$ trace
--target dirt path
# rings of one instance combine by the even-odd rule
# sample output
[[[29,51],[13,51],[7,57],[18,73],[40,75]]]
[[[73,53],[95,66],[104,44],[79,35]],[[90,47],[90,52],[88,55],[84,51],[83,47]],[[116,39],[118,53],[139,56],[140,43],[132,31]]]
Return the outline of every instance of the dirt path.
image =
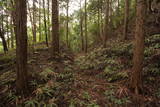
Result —
[[[78,68],[78,67],[74,65],[76,63],[72,63],[72,65],[68,64],[65,65],[64,63],[56,63],[49,60],[49,55],[48,51],[42,51],[34,53],[30,60],[32,62],[29,64],[32,71],[42,72],[45,68],[49,68],[53,69],[56,67],[54,66],[59,66],[61,69],[60,73],[61,72],[63,72],[65,67],[69,66],[73,66],[71,67],[74,68],[71,72],[74,76],[74,84],[72,88],[75,90],[72,92],[73,96],[79,99],[84,100],[88,100],[93,101],[102,106],[103,107],[104,107],[107,102],[106,101],[104,93],[105,92],[107,88],[110,84],[108,83],[103,79],[97,78],[96,75],[95,71],[84,71],[76,72]],[[90,97],[90,99],[85,99],[84,97],[84,93],[87,93]]]

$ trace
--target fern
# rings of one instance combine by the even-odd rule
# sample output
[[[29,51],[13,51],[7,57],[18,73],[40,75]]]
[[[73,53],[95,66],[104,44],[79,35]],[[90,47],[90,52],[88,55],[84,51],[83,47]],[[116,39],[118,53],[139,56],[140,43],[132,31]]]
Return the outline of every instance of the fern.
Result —
[[[29,100],[24,103],[25,105],[25,107],[39,107],[40,105],[41,104],[37,101],[33,99]]]

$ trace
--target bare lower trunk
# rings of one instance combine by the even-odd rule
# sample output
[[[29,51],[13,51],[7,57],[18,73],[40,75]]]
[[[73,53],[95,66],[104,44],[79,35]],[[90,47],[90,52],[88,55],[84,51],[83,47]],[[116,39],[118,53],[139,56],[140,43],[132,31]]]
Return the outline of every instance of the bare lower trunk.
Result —
[[[100,34],[101,36],[101,38],[104,43],[104,35],[103,37],[104,33],[104,26],[103,22],[104,24],[103,15],[103,6],[102,4],[101,7],[100,11],[101,15],[100,17],[101,19],[101,23],[100,21],[101,25],[100,27],[101,27],[100,33],[102,34]],[[104,2],[102,1],[101,1],[101,4]],[[102,42],[102,44],[103,44],[103,43]]]
[[[16,5],[16,33],[17,31],[16,36],[16,65],[17,79],[16,83],[17,91],[19,94],[26,94],[27,90],[28,91],[27,68],[27,25],[26,27],[27,19],[27,13],[26,4],[26,0],[17,0],[15,1]]]
[[[81,1],[80,2],[80,29],[81,41],[81,49],[83,52],[85,48],[84,47],[84,41],[83,28],[83,16],[82,15],[83,11],[82,13]]]
[[[123,31],[124,35],[123,39],[126,40],[127,38],[128,26],[129,20],[128,16],[129,18],[129,0],[125,0],[125,12],[124,25],[124,33]]]
[[[43,0],[43,6],[44,18],[44,23],[45,29],[44,27],[45,31],[45,37],[46,45],[48,48],[48,41],[47,28],[46,15],[45,4],[45,0]]]
[[[33,18],[33,44],[35,45],[37,40],[36,33],[36,16],[35,18],[36,13],[36,9],[35,0],[33,0],[33,16],[32,14]]]
[[[66,26],[66,37],[67,47],[69,47],[69,35],[68,37],[69,30],[68,26],[69,16],[69,0],[67,0],[67,4],[66,11],[67,15]]]
[[[11,47],[13,50],[14,46],[14,30],[12,26],[11,28],[10,26],[11,36]],[[10,24],[13,26],[12,15],[10,19]]]
[[[48,7],[48,12],[47,16],[48,20],[48,39],[50,42],[51,39],[50,34],[51,36],[50,32],[51,34],[50,29],[50,0],[47,1]]]
[[[88,48],[88,31],[87,28],[88,30],[87,25],[87,0],[85,0],[85,51],[87,54]]]
[[[142,73],[143,65],[144,49],[144,43],[145,33],[144,26],[145,22],[146,10],[146,1],[144,0],[137,0],[137,12],[136,16],[137,14],[136,25],[135,41],[135,46],[133,60],[133,71],[131,77],[131,83],[130,85],[133,90],[134,88],[134,92],[137,94],[139,94],[139,91],[142,90]]]
[[[6,54],[7,50],[8,52],[7,43],[4,36],[3,30],[0,28],[0,37],[2,40],[3,49]]]
[[[58,4],[58,0],[52,0],[52,57],[54,57],[59,54],[59,15]]]
[[[39,41],[43,40],[42,39],[41,24],[41,0],[39,0]]]
[[[106,47],[106,43],[109,35],[109,0],[107,0],[106,3],[106,8],[105,17],[105,21],[104,34],[104,41],[103,46]]]
[[[10,47],[10,43],[9,30],[9,17],[7,16],[6,28],[7,28],[6,32],[7,38],[7,46],[9,50]]]
[[[98,36],[97,34],[98,38],[97,42],[99,42],[100,39],[101,41],[101,35],[100,32],[101,32],[100,28],[101,30],[100,25],[100,0],[98,0],[98,7],[99,5],[98,10]]]

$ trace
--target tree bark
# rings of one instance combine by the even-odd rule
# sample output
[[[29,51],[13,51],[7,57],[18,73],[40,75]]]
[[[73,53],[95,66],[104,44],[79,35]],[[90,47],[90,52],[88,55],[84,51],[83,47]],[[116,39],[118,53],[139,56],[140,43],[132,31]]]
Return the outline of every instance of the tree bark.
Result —
[[[11,17],[13,24],[13,28],[15,36],[17,32],[16,31],[16,13],[15,9],[11,11]],[[12,8],[16,8],[15,3],[15,1],[13,0],[11,0],[11,6]],[[11,38],[13,39],[15,38]],[[13,40],[13,41],[14,41],[15,40]]]
[[[117,16],[119,16],[120,6],[120,2],[121,1],[117,0]]]
[[[33,0],[33,14],[32,12],[33,16],[32,14],[33,18],[33,44],[35,45],[37,40],[36,33],[36,15],[35,17],[36,13],[36,7],[35,2],[37,1]]]
[[[11,35],[11,47],[13,50],[14,46],[14,32],[13,25],[14,27],[12,17],[11,15],[10,22],[10,23],[12,27],[10,27]]]
[[[58,4],[58,0],[52,0],[52,57],[54,57],[59,54],[60,50],[59,49],[59,15]]]
[[[128,27],[129,17],[128,19],[129,15],[129,0],[125,0],[125,12],[124,25],[124,33],[123,31],[124,35],[123,39],[126,40],[127,38]]]
[[[9,50],[10,47],[10,43],[9,30],[9,16],[7,16],[6,25],[6,29],[7,41],[7,46]]]
[[[66,1],[67,5],[66,10],[67,15],[66,26],[66,37],[67,47],[69,47],[69,34],[68,36],[69,30],[68,24],[69,20],[69,0]]]
[[[29,15],[29,18],[31,23],[31,27],[33,39],[32,44],[33,50],[34,52],[34,44],[35,46],[34,39],[35,33],[34,29],[34,25],[33,14],[32,15],[30,5],[28,0],[27,3]]]
[[[45,0],[43,0],[43,7],[44,19],[44,23],[45,29],[44,27],[45,31],[45,37],[46,45],[48,48],[49,43],[48,45],[48,37],[47,32],[47,28],[46,15],[45,4]]]
[[[48,38],[49,42],[51,38],[50,35],[51,31],[50,33],[50,0],[48,0],[47,3],[48,7],[47,5],[48,9],[48,13],[47,15],[48,21]]]
[[[103,42],[104,42],[104,35],[103,37],[104,33],[104,26],[103,13],[103,7],[102,3],[103,5],[103,0],[101,0],[101,10],[100,8],[101,17],[100,15],[101,21],[101,32],[100,30],[101,34],[100,34]],[[102,44],[103,44],[104,43],[102,43]]]
[[[5,54],[8,50],[7,43],[4,36],[4,33],[1,27],[0,30],[0,38],[2,39],[3,49]]]
[[[41,0],[39,0],[39,41],[43,40],[42,39],[42,35],[41,26]]]
[[[87,0],[85,0],[85,50],[86,54],[88,50],[88,33],[87,20]]]
[[[15,1],[16,5],[16,33],[17,31],[16,36],[16,66],[17,78],[16,85],[17,89],[17,93],[22,94],[26,94],[26,93],[28,90],[28,85],[27,68],[27,25],[26,27],[27,19],[27,11],[26,0],[17,0]]]
[[[109,2],[109,27],[110,27],[109,31],[110,29],[109,34],[113,31],[111,31],[113,27],[113,6],[112,8],[113,1],[111,0]]]
[[[104,35],[104,41],[103,46],[106,47],[106,42],[108,37],[109,31],[109,1],[111,0],[107,0],[106,2],[106,6],[105,19],[105,26],[104,30],[105,28]]]
[[[101,30],[100,25],[100,7],[101,3],[100,5],[100,0],[98,0],[98,39],[101,40],[101,33],[100,35]],[[97,41],[98,43],[98,40]]]
[[[2,23],[0,30],[0,37],[2,40],[3,47],[4,53],[7,53],[8,49],[6,39],[5,41],[4,30],[4,22],[3,24],[4,20],[4,15],[2,10],[2,21],[1,19]]]
[[[144,50],[144,46],[145,32],[145,28],[144,23],[145,25],[146,9],[146,0],[137,0],[137,11],[136,16],[137,16],[136,20],[136,24],[135,41],[135,46],[133,60],[133,71],[131,77],[131,83],[130,85],[132,89],[133,89],[136,94],[139,94],[140,90],[142,91],[142,72],[143,66]]]
[[[82,13],[83,15],[82,8],[82,4],[81,6],[82,1],[80,0],[80,29],[81,43],[81,51],[84,51],[85,47],[84,46],[84,41],[83,28],[83,17]]]

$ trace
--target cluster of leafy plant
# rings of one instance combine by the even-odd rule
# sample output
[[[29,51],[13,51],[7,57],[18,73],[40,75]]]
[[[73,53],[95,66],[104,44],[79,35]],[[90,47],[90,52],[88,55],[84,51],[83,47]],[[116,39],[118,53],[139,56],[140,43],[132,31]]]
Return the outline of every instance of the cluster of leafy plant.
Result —
[[[159,49],[160,47],[160,42],[159,44],[160,40],[160,35],[154,35],[152,36],[151,36],[145,39],[145,45],[149,47],[154,47],[152,48]]]
[[[41,107],[39,106],[48,107],[56,107],[60,104],[68,101],[64,101],[69,95],[70,93],[68,92],[72,90],[72,86],[74,83],[74,75],[70,72],[58,72],[58,73],[49,68],[45,68],[43,72],[37,73],[32,73],[34,77],[31,77],[35,79],[30,81],[30,86],[33,91],[31,93],[29,97],[25,98],[25,100],[23,100],[22,99],[21,96],[17,96],[15,91],[10,89],[6,92],[4,93],[3,97],[1,97],[3,100],[2,99],[3,106],[9,104],[11,104],[8,106],[15,105],[16,105],[24,107]],[[12,73],[11,72],[7,72],[7,74],[5,72],[5,76]],[[19,101],[20,98],[22,101]],[[15,77],[14,80],[15,82]],[[1,106],[1,102],[0,104]]]
[[[116,106],[122,106],[128,103],[131,103],[130,98],[128,96],[118,97],[116,94],[116,88],[112,86],[110,86],[108,90],[106,90],[104,94],[105,94],[106,98],[106,99],[108,102],[108,107],[109,105]]]
[[[31,102],[37,102],[35,103],[36,105],[38,101],[42,107],[42,105],[47,104],[47,106],[51,105],[51,103],[53,107],[58,105],[56,104],[60,102],[59,101],[63,102],[64,99],[67,95],[68,97],[68,91],[71,90],[72,90],[71,87],[74,81],[73,74],[69,72],[65,72],[57,73],[48,68],[43,71],[44,72],[39,73],[40,79],[41,77],[41,85],[37,80],[37,85],[34,84],[36,84],[35,80],[34,82],[30,82],[33,84],[30,84],[36,86],[35,90],[33,92],[33,96],[34,96],[32,100],[31,98]],[[28,104],[28,100],[27,103],[25,104]]]
[[[159,43],[160,39],[160,35],[154,35],[152,36],[151,36],[145,39],[145,44],[146,46],[144,54],[145,59],[144,64],[145,65],[143,69],[144,71],[144,77],[146,77],[146,82],[152,82],[156,81],[156,78],[154,77],[160,76],[160,64],[159,59],[153,57],[156,55],[159,55],[158,50],[160,50],[160,41]]]
[[[107,48],[100,47],[95,49],[89,53],[85,56],[82,56],[77,59],[76,60],[77,66],[82,70],[86,70],[90,69],[95,70],[99,70],[103,71],[98,76],[106,78],[107,81],[111,82],[124,79],[128,77],[128,72],[125,72],[125,69],[127,69],[131,67],[132,49],[132,44],[130,43],[123,43],[118,41],[114,43],[113,43]],[[119,58],[124,58],[126,62],[120,62],[119,59],[122,60]],[[123,71],[124,69],[124,73]]]
[[[129,44],[119,43],[119,44],[114,46],[114,44],[109,47],[110,48],[105,48],[101,47],[97,48],[90,52],[85,56],[82,56],[77,59],[76,60],[77,64],[80,68],[80,69],[84,70],[89,69],[94,69],[96,70],[100,69],[104,69],[107,65],[109,65],[115,66],[115,64],[118,65],[117,58],[121,56],[124,56],[130,59],[132,55],[132,48],[131,46],[133,45]],[[126,67],[129,65],[125,65]]]
[[[82,94],[82,99],[75,98],[70,100],[69,103],[70,101],[69,107],[101,107],[94,101],[92,101],[90,94],[88,92],[84,91]]]
[[[159,98],[160,98],[160,89],[159,87],[155,94],[156,97]]]
[[[121,66],[114,67],[114,68],[110,66],[107,66],[102,74],[102,76],[105,76],[107,81],[110,82],[112,82],[125,79],[128,78],[128,72],[126,71],[119,71],[119,69],[122,69],[123,67],[122,65],[122,68],[121,67]]]

